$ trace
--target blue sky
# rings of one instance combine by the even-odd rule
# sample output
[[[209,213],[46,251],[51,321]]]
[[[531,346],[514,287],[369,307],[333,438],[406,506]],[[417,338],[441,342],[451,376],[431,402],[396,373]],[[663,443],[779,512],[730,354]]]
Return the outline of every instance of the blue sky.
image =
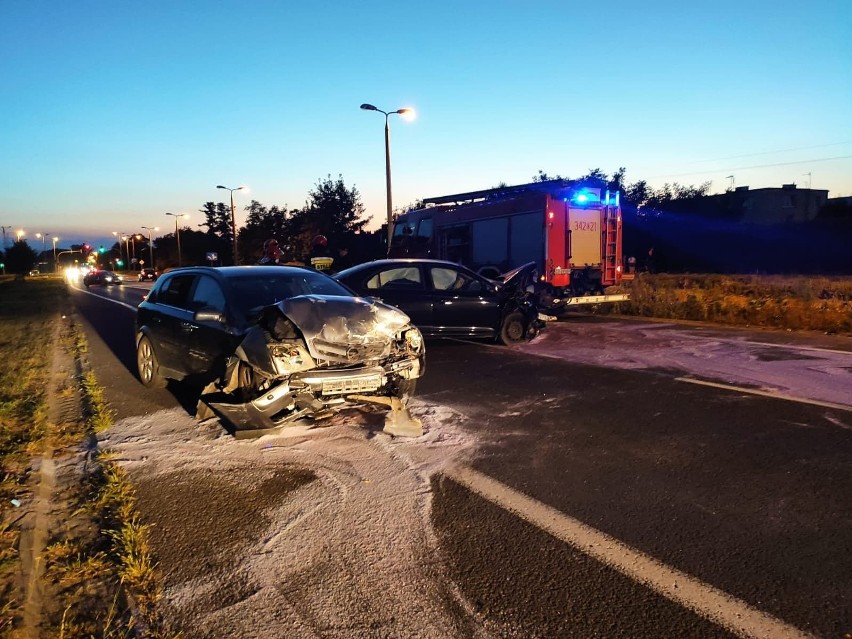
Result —
[[[394,204],[401,207],[420,198],[530,181],[540,170],[574,178],[597,166],[609,174],[624,165],[629,182],[698,184],[710,180],[715,193],[731,184],[767,187],[790,183],[830,190],[830,196],[852,196],[852,3],[842,0],[689,3],[612,1],[607,3],[539,2],[257,2],[0,0],[0,125],[2,129],[0,224],[24,231],[35,247],[35,232],[95,242],[110,240],[112,231],[137,232],[143,226],[174,227],[166,212],[189,213],[188,225],[204,221],[198,210],[207,201],[228,201],[218,184],[249,187],[234,197],[239,210],[253,198],[269,206],[301,207],[317,181],[331,175],[358,189],[376,228],[385,217],[384,116],[357,108],[366,101],[388,111],[408,105],[418,112],[413,122],[390,116]]]

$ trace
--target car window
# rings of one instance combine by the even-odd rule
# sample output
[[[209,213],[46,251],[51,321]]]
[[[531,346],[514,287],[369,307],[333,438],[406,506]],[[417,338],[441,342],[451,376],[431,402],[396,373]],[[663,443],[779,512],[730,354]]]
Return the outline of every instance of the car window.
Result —
[[[225,312],[225,299],[224,294],[219,284],[213,278],[205,276],[201,276],[198,281],[192,295],[191,306],[193,310],[212,308],[222,312]]]
[[[296,296],[313,294],[324,295],[351,296],[351,292],[335,280],[325,275],[309,269],[299,269],[299,270],[276,273],[261,276],[254,274],[229,279],[237,307],[244,313],[257,308],[270,305]]]
[[[432,267],[430,271],[433,286],[436,290],[449,291],[472,292],[480,292],[482,287],[480,281],[466,273],[451,268],[441,267]]]
[[[170,306],[187,309],[189,309],[190,293],[195,277],[194,275],[176,275],[168,280],[161,288],[157,297],[157,302]]]
[[[406,266],[402,267],[397,267],[381,271],[372,276],[366,283],[367,289],[374,290],[386,289],[407,288],[419,289],[423,287],[421,275],[419,267],[415,266]]]

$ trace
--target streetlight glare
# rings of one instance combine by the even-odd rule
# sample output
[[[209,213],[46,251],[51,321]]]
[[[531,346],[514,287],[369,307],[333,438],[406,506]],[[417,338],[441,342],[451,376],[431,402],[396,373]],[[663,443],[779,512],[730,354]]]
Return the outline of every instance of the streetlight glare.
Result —
[[[416,117],[416,111],[412,108],[402,108],[397,111],[403,119],[407,121],[413,121]]]

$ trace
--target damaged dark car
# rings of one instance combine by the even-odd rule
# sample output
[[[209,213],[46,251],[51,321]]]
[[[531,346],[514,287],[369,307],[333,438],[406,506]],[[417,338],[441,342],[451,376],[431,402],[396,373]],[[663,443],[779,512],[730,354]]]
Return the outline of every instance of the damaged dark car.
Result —
[[[358,294],[375,298],[399,308],[406,313],[426,337],[457,337],[487,339],[510,345],[535,337],[545,324],[544,317],[539,313],[536,298],[537,269],[534,263],[525,264],[501,276],[502,281],[488,279],[459,264],[441,260],[400,258],[379,260],[358,265],[340,272],[333,276]]]
[[[234,430],[265,430],[327,417],[346,404],[375,403],[389,408],[384,429],[394,435],[417,436],[423,432],[419,422],[408,413],[407,404],[425,367],[425,350],[422,335],[405,313],[392,306],[361,297],[323,273],[300,267],[276,266],[239,266],[235,267],[196,267],[177,269],[161,276],[138,308],[136,332],[137,363],[140,380],[148,387],[164,387],[168,379],[190,382],[202,388],[197,415],[200,420],[215,415],[227,421]]]

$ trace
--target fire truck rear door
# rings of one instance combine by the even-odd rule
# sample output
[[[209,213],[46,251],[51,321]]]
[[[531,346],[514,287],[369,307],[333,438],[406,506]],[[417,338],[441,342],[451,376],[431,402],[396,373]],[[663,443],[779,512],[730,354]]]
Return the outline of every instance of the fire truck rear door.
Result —
[[[591,265],[601,265],[601,238],[600,211],[593,208],[573,208],[569,209],[569,225],[570,235],[571,265],[576,268]]]

